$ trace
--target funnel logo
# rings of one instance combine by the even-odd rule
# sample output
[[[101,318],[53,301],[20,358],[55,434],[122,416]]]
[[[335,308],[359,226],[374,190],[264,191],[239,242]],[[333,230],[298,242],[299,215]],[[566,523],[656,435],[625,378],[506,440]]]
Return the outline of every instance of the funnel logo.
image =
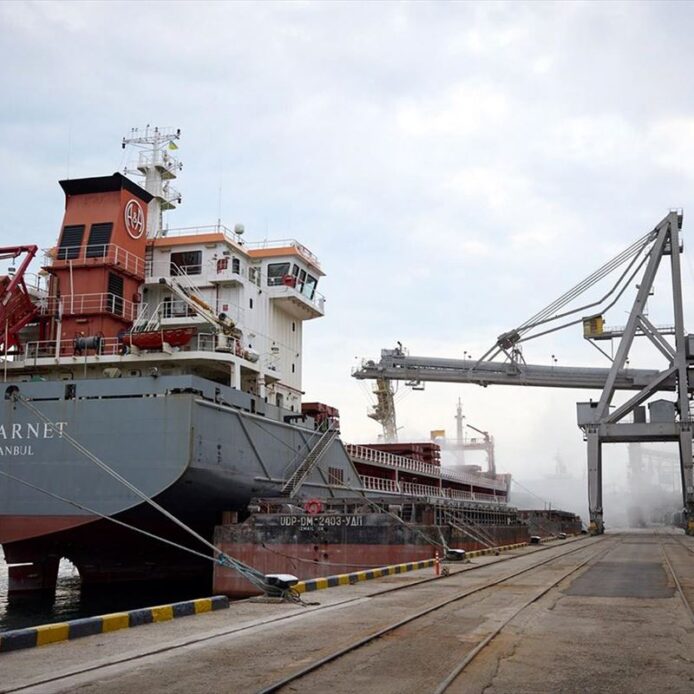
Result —
[[[143,209],[139,202],[135,200],[130,200],[125,207],[124,216],[126,230],[131,237],[136,240],[140,238],[143,234],[145,229],[145,218]]]

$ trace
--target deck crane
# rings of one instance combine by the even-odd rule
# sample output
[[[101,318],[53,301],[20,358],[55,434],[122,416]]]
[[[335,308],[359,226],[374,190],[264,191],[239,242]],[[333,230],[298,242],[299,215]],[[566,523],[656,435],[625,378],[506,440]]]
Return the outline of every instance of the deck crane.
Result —
[[[495,459],[494,454],[494,441],[492,436],[486,431],[481,430],[468,423],[465,425],[470,429],[482,435],[483,439],[479,442],[475,441],[474,439],[465,443],[465,448],[468,450],[484,450],[487,457],[487,470],[490,475],[496,475]]]
[[[442,449],[454,452],[459,466],[463,466],[465,459],[465,451],[484,451],[487,459],[487,473],[492,476],[496,475],[494,448],[494,439],[490,434],[464,421],[466,419],[462,411],[462,403],[459,397],[456,410],[456,439],[446,439],[443,431],[432,431],[432,439],[441,445]],[[465,427],[482,435],[482,439],[474,438],[466,439],[463,432]]]
[[[31,262],[37,253],[38,246],[16,246],[0,248],[0,260],[10,259],[14,261],[24,254],[20,267],[16,269],[12,266],[12,271],[6,275],[0,276],[0,352],[6,355],[10,350],[20,346],[20,331],[37,317],[39,309],[32,300],[25,282],[25,274]]]
[[[352,374],[359,379],[385,378],[390,379],[466,383],[592,389],[601,391],[598,402],[582,402],[577,405],[578,422],[587,445],[588,487],[591,533],[604,533],[602,494],[602,444],[617,442],[674,441],[678,443],[684,507],[688,534],[694,535],[694,485],[692,451],[692,422],[689,406],[691,388],[689,374],[694,365],[694,335],[686,334],[683,322],[680,234],[683,220],[682,211],[671,211],[649,232],[545,308],[517,327],[500,335],[490,349],[479,360],[434,358],[411,356],[402,348],[382,350],[380,362],[366,361]],[[525,342],[574,325],[583,325],[583,337],[611,361],[609,368],[546,366],[526,363],[521,350]],[[668,256],[672,297],[672,320],[667,328],[656,328],[647,315],[646,304],[662,261]],[[637,337],[646,337],[665,360],[666,366],[660,369],[625,369],[633,340]],[[626,325],[614,330],[605,329],[603,314],[615,305],[636,281],[636,291]],[[660,391],[674,391],[677,399],[671,406],[671,416],[651,418],[648,422],[641,415],[643,403]],[[601,298],[570,308],[577,299],[613,272],[618,277]],[[608,337],[620,340],[613,358],[600,348],[597,342]],[[635,391],[624,403],[612,409],[612,401],[616,390]],[[625,418],[635,410],[640,413],[629,422]]]

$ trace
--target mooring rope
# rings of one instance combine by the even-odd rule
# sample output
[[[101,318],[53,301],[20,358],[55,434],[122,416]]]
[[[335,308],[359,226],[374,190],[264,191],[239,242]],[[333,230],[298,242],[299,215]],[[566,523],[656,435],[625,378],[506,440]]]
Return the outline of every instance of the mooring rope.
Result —
[[[187,525],[122,476],[53,422],[17,391],[12,394],[12,400],[23,405],[30,411],[45,422],[60,438],[64,439],[80,453],[109,475],[118,481],[146,503],[153,507],[174,523],[208,547],[213,550],[216,556],[215,561],[222,566],[233,569],[258,588],[264,592],[277,594],[278,590],[275,586],[271,586],[266,582],[264,574],[235,558],[230,556]]]

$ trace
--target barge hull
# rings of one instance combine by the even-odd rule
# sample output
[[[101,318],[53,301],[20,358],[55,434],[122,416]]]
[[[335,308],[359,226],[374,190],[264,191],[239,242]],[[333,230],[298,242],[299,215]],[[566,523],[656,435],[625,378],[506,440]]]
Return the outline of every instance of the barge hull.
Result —
[[[335,516],[306,516],[292,515],[252,518],[246,523],[217,526],[215,530],[215,544],[225,552],[264,573],[289,573],[303,580],[434,558],[436,550],[442,555],[441,535],[449,548],[470,551],[487,547],[459,530],[449,526],[423,525],[405,525],[384,514],[365,514],[338,518],[343,527],[329,526],[330,522],[337,522]],[[213,592],[235,598],[257,595],[261,592],[233,570],[215,564],[213,576]],[[487,525],[484,529],[493,539],[496,546],[527,542],[530,536],[525,525],[516,523],[503,525]]]

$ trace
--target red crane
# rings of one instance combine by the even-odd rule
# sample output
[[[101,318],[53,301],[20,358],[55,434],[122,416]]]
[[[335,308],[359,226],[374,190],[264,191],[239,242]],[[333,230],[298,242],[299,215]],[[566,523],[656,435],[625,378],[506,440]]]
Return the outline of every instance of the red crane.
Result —
[[[0,353],[6,354],[12,349],[20,346],[19,333],[23,327],[36,318],[39,310],[32,300],[27,289],[24,278],[25,273],[38,250],[37,245],[25,246],[0,247],[0,260],[10,259],[14,260],[25,254],[20,266],[14,273],[0,276]]]

